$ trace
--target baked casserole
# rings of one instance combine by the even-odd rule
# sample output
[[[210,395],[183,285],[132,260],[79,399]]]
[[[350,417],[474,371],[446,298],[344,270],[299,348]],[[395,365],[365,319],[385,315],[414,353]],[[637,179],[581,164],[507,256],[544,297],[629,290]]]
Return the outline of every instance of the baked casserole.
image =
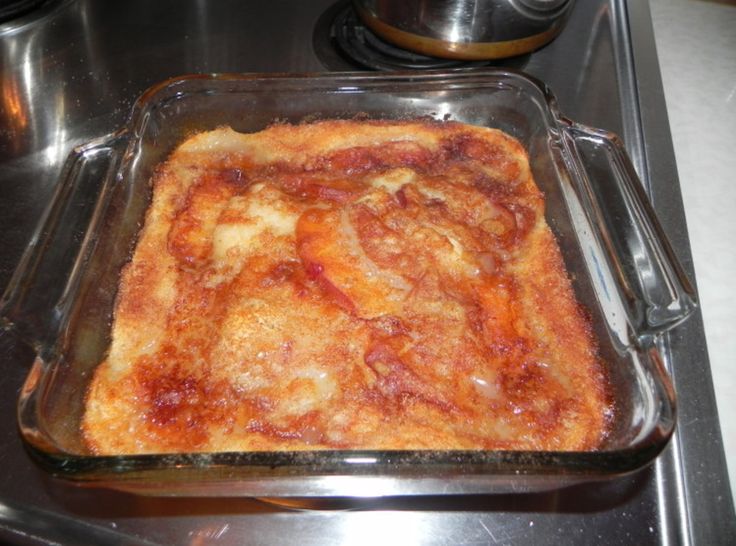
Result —
[[[576,301],[556,241],[544,218],[544,197],[533,181],[525,149],[514,139],[497,130],[452,122],[330,120],[299,125],[277,124],[257,133],[242,134],[225,127],[192,136],[179,146],[154,175],[152,201],[131,260],[121,276],[108,355],[96,370],[86,398],[83,432],[88,447],[95,454],[343,449],[408,450],[595,450],[606,437],[612,411],[606,378],[587,316]]]

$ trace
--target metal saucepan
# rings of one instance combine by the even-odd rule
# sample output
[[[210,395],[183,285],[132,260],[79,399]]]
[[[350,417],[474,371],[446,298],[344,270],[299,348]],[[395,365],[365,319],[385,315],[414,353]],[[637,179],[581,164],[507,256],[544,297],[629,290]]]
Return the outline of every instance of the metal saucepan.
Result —
[[[505,58],[533,51],[552,40],[561,30],[571,10],[574,0],[352,0],[358,12],[367,26],[382,38],[403,48],[427,55],[446,58],[474,60]]]

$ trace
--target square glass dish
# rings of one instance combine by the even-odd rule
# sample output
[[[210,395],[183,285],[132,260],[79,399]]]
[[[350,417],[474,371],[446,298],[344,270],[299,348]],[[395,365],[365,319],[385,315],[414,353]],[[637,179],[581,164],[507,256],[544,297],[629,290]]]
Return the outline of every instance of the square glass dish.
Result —
[[[666,445],[675,427],[675,395],[656,347],[657,336],[684,320],[695,306],[693,291],[664,236],[620,141],[610,133],[581,126],[562,117],[550,92],[543,84],[520,73],[490,69],[416,74],[198,75],[169,80],[151,88],[135,104],[127,126],[113,134],[76,148],[67,160],[55,196],[0,302],[3,322],[36,348],[37,357],[19,397],[18,418],[21,433],[33,457],[54,475],[82,485],[102,486],[153,495],[352,496],[526,492],[615,477],[647,466]],[[546,197],[546,218],[558,241],[578,299],[590,315],[610,382],[615,408],[611,433],[599,450],[590,452],[472,451],[367,451],[243,452],[113,456],[93,456],[85,449],[80,430],[85,394],[94,369],[107,352],[119,274],[130,256],[151,195],[150,179],[155,169],[178,144],[193,133],[226,125],[243,132],[255,132],[277,121],[301,122],[318,119],[355,117],[370,119],[433,118],[499,128],[519,140],[528,151],[534,178]]]

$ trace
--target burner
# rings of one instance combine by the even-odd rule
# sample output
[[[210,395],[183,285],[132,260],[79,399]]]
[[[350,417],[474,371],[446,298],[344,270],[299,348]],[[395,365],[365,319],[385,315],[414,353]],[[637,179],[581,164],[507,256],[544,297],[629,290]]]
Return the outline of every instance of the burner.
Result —
[[[354,9],[350,0],[344,0],[335,4],[322,15],[315,28],[313,43],[316,54],[325,67],[332,70],[342,70],[369,69],[383,71],[469,68],[491,66],[508,66],[519,67],[525,64],[527,56],[511,60],[495,61],[470,61],[447,59],[426,56],[409,51],[389,43],[376,35],[366,27]]]
[[[477,66],[486,66],[488,62],[468,62],[430,57],[418,54],[402,49],[387,42],[377,36],[363,24],[352,5],[348,5],[338,14],[333,23],[332,27],[338,46],[351,58],[363,66],[377,70],[412,70],[454,68]]]
[[[0,0],[0,23],[3,23],[26,13],[40,6],[46,2],[46,0]]]

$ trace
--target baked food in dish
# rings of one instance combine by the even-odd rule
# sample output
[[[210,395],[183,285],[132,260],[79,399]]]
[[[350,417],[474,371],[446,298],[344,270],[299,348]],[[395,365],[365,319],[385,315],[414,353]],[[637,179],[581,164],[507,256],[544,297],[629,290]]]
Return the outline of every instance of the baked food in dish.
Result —
[[[401,449],[594,450],[605,437],[612,407],[590,327],[574,297],[556,242],[544,218],[544,198],[532,179],[526,153],[518,142],[500,131],[450,122],[330,121],[299,125],[275,125],[255,134],[239,134],[226,127],[193,136],[178,147],[154,177],[152,202],[131,261],[122,274],[108,356],[96,370],[86,398],[83,433],[91,452],[102,454],[329,449]]]

